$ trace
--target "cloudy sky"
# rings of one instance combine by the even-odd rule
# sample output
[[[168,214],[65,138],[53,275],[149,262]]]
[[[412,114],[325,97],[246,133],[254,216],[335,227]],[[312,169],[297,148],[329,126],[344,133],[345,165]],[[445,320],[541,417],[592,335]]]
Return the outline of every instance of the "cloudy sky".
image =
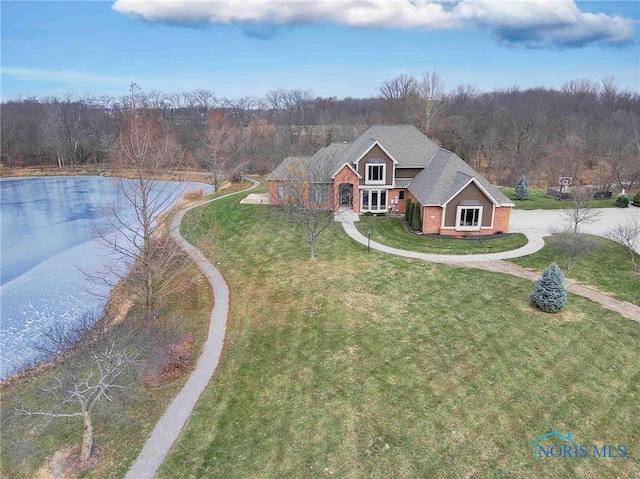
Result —
[[[206,0],[28,1],[1,1],[1,43],[2,101],[19,97],[60,95],[64,93],[122,95],[133,80],[145,91],[179,92],[202,88],[213,90],[219,97],[263,96],[267,91],[282,88],[305,88],[317,96],[362,97],[377,95],[379,83],[397,74],[420,75],[426,70],[439,72],[447,90],[466,83],[484,90],[513,87],[558,87],[570,80],[586,78],[597,81],[612,75],[621,88],[640,90],[640,4],[637,0],[607,1],[539,0]]]

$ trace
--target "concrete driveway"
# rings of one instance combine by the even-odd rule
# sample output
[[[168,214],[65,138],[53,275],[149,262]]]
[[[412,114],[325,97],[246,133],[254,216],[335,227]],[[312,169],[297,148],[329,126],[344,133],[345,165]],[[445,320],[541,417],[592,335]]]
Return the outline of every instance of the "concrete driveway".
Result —
[[[537,210],[527,211],[513,209],[511,215],[509,232],[520,232],[525,234],[529,237],[549,236],[554,229],[561,229],[566,222],[560,215],[561,210]],[[601,236],[605,236],[607,232],[619,224],[635,219],[640,221],[640,208],[631,206],[628,208],[603,208],[599,210],[603,213],[591,224],[584,224],[580,226],[581,232]],[[640,243],[635,249],[640,253]]]

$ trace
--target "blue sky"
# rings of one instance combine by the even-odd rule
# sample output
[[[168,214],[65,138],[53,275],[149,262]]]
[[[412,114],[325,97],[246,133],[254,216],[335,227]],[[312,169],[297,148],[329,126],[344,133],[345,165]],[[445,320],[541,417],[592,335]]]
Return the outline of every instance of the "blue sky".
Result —
[[[365,0],[337,0],[306,2],[302,0],[216,0],[205,2],[190,0],[147,1],[143,0],[47,2],[1,1],[2,79],[2,100],[23,97],[66,94],[124,95],[133,80],[144,90],[172,93],[202,88],[213,90],[218,97],[262,96],[268,91],[281,88],[302,88],[317,96],[366,97],[377,95],[380,82],[400,73],[419,77],[426,70],[439,72],[447,90],[466,83],[484,90],[513,87],[558,87],[570,80],[586,78],[596,81],[613,75],[621,88],[640,90],[640,46],[639,39],[640,1],[512,0]]]

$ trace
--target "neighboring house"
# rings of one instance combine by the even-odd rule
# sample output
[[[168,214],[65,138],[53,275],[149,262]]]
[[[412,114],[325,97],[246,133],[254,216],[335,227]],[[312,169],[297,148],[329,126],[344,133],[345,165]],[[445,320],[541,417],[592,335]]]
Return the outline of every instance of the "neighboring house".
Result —
[[[345,207],[357,212],[404,214],[408,197],[421,205],[422,233],[449,235],[478,234],[490,234],[507,231],[513,202],[454,153],[440,148],[412,125],[378,125],[370,128],[351,143],[332,143],[311,157],[287,157],[268,177],[269,204],[278,205],[292,199],[292,184],[298,187],[303,184],[304,203],[335,211]]]

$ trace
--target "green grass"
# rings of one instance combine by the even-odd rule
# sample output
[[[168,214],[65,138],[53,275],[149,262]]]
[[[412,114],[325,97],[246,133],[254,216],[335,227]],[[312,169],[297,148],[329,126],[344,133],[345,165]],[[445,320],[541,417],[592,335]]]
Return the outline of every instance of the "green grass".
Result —
[[[526,200],[517,200],[515,196],[515,188],[504,187],[499,189],[509,198],[514,201],[516,209],[530,210],[541,209],[566,209],[572,207],[571,200],[559,200],[546,196],[546,189],[530,189],[530,199]],[[615,193],[611,199],[601,199],[593,200],[593,206],[600,208],[608,208],[615,207]],[[628,194],[631,201],[633,194]]]
[[[527,237],[520,233],[505,235],[501,238],[483,239],[472,239],[466,240],[446,238],[438,238],[418,235],[408,232],[401,218],[361,216],[360,221],[355,224],[360,233],[367,236],[370,229],[372,240],[385,245],[401,249],[425,253],[442,254],[480,254],[507,251],[524,246],[527,242]]]
[[[338,228],[327,232],[318,240],[318,261],[309,261],[302,230],[269,217],[266,208],[239,204],[234,198],[207,207],[203,216],[189,215],[185,221],[196,218],[217,224],[227,248],[214,254],[232,290],[232,303],[224,354],[219,368],[159,474],[160,478],[392,477],[396,478],[523,477],[635,477],[640,475],[639,381],[640,377],[639,325],[580,297],[570,296],[567,308],[557,315],[542,314],[527,303],[533,283],[499,274],[432,264],[372,252],[348,239]],[[620,460],[533,460],[531,440],[552,430],[570,434],[582,444],[626,444],[629,456]]]
[[[545,238],[545,247],[534,254],[509,260],[518,265],[541,272],[552,262],[556,262],[562,269],[563,273],[566,277],[574,279],[584,284],[592,286],[601,291],[609,293],[619,299],[630,302],[640,306],[640,274],[633,273],[633,266],[628,252],[622,245],[607,239],[595,236],[590,236],[597,248],[595,248],[575,263],[571,271],[567,271],[561,251],[549,244],[549,238]]]

